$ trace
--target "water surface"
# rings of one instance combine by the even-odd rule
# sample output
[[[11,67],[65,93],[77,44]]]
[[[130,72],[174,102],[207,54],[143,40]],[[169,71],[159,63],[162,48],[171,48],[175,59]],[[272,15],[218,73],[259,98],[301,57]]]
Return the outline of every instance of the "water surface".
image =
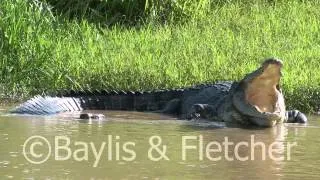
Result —
[[[186,122],[169,117],[150,113],[124,112],[104,112],[109,120],[105,121],[80,121],[74,118],[78,115],[51,116],[47,117],[0,115],[0,179],[116,179],[289,179],[320,179],[320,158],[319,117],[309,116],[310,121],[307,126],[295,125],[282,125],[272,128],[262,129],[223,128],[218,125],[199,122]],[[28,161],[23,153],[23,146],[26,140],[33,136],[40,136],[47,139],[53,149],[55,146],[55,137],[69,138],[71,154],[76,154],[75,157],[71,156],[68,160],[55,160],[56,156],[54,150],[50,153],[48,160],[40,164],[34,164]],[[218,160],[207,158],[206,145],[211,142],[220,143],[222,147],[226,138],[235,144],[242,142],[250,143],[253,136],[255,142],[263,142],[267,148],[274,143],[273,147],[276,152],[273,159],[268,154],[264,160],[262,147],[255,148],[253,153],[248,146],[239,146],[237,153],[240,157],[249,157],[249,160],[236,160],[234,144],[226,151],[209,153],[211,158],[222,158]],[[151,158],[147,155],[151,146],[149,142],[151,136],[157,136],[162,140],[159,150],[163,150],[162,146],[166,146],[165,158],[155,161],[159,156],[159,152],[153,149]],[[106,144],[101,156],[100,160],[97,164],[90,143],[99,149],[104,141]],[[184,161],[182,151],[183,137],[196,138],[187,140],[187,145],[196,147],[197,149],[186,150],[186,157]],[[34,145],[34,152],[38,155],[42,153],[44,157],[48,147]],[[80,147],[84,147],[83,143],[87,143],[89,149],[87,159],[84,152],[80,152]],[[291,150],[290,159],[288,159],[288,143],[298,143]],[[68,154],[67,150],[62,150],[57,153],[65,158]],[[127,146],[130,152],[123,150],[124,143],[135,143]],[[159,139],[154,139],[153,143],[157,145]],[[75,145],[76,141],[83,145]],[[67,142],[60,139],[62,144]],[[218,144],[211,146],[217,148]],[[201,137],[202,141],[198,142]]]

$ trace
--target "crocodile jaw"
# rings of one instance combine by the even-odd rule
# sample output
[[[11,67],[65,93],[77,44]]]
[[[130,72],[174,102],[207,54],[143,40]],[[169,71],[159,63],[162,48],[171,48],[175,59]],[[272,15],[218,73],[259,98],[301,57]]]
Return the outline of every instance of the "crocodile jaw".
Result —
[[[246,89],[245,90],[246,101],[256,108],[259,112],[274,112],[275,105],[277,101],[277,97],[279,93],[279,91],[277,88],[278,85],[280,80],[280,68],[278,65],[274,64],[270,64],[264,68],[264,72],[259,76],[255,78],[249,83],[248,84]]]
[[[279,85],[281,77],[282,61],[277,59],[272,58],[265,60],[262,66],[253,72],[247,75],[240,81],[238,86],[234,90],[231,94],[232,98],[232,107],[235,107],[231,116],[225,116],[225,121],[227,117],[229,117],[242,124],[252,124],[265,127],[270,127],[285,120],[285,105],[283,96]]]
[[[280,87],[281,71],[283,64],[281,60],[275,59],[267,59],[257,71],[260,72],[256,76],[251,78],[247,83],[244,91],[245,97],[245,101],[250,105],[254,107],[256,111],[262,115],[261,117],[251,117],[250,120],[254,123],[260,126],[269,126],[267,127],[273,126],[279,122],[284,120],[285,112],[285,106],[283,96]]]

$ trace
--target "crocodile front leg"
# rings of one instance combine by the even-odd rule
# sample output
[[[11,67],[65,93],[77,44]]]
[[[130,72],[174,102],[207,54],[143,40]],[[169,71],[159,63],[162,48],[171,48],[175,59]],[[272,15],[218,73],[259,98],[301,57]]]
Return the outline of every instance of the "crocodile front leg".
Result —
[[[286,111],[286,119],[287,121],[285,122],[290,123],[307,123],[307,118],[305,114],[297,110],[289,110],[291,111]]]
[[[215,112],[216,112],[213,106],[208,104],[194,104],[189,111],[189,112],[186,117],[186,118],[190,120],[193,119],[202,119],[213,120],[217,116]]]

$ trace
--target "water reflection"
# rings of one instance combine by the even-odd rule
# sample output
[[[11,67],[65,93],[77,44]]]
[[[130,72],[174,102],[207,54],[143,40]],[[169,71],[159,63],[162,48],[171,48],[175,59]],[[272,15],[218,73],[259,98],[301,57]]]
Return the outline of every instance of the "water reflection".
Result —
[[[310,178],[317,179],[320,175],[320,151],[318,147],[320,141],[318,137],[319,125],[316,117],[312,118],[310,124],[305,127],[296,125],[280,125],[274,128],[260,129],[225,128],[205,122],[194,122],[178,121],[171,117],[165,117],[153,114],[117,112],[107,112],[108,121],[88,121],[78,120],[76,116],[68,115],[61,117],[45,117],[0,116],[0,179],[11,179],[27,178],[42,179],[47,178],[64,179],[68,178],[75,179],[139,179],[143,178],[150,179],[235,179],[285,179]],[[78,162],[73,160],[67,161],[55,161],[52,156],[46,163],[39,165],[28,163],[22,154],[22,146],[25,140],[32,135],[40,135],[46,137],[53,144],[55,136],[68,136],[72,142],[76,141],[93,142],[99,147],[103,141],[107,142],[109,136],[113,135],[113,144],[118,142],[121,146],[124,142],[131,141],[137,143],[134,148],[137,158],[132,161],[115,160],[115,153],[112,161],[106,158],[108,152],[104,151],[103,158],[95,169],[92,165],[95,159],[89,159],[88,161]],[[266,149],[273,144],[275,158],[271,158],[267,153],[265,161],[261,155],[266,154],[260,146],[255,147],[253,155],[254,160],[241,161],[237,160],[229,161],[224,157],[226,152],[218,152],[211,154],[215,156],[222,155],[221,161],[210,161],[203,152],[203,160],[199,160],[199,137],[202,137],[204,151],[207,144],[213,141],[223,144],[226,138],[234,143],[227,151],[227,156],[235,159],[235,144],[243,142],[251,143],[253,135],[255,142],[264,142]],[[151,161],[147,156],[150,146],[148,137],[156,135],[162,138],[162,144],[167,146],[167,156],[171,159],[155,162]],[[187,160],[182,160],[182,139],[186,136],[193,136],[198,139],[188,141],[188,145],[197,147],[196,149],[187,151]],[[251,157],[252,152],[248,146],[240,146],[237,153],[241,157]],[[290,161],[287,155],[288,151],[287,144],[297,142],[297,146],[293,147]],[[114,138],[118,135],[119,139]]]

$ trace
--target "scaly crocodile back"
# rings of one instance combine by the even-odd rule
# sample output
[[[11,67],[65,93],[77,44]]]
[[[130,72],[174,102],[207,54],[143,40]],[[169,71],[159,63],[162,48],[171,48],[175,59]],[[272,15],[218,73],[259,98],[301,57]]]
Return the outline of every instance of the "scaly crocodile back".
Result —
[[[86,110],[90,109],[99,110],[125,110],[148,111],[155,111],[163,109],[167,104],[170,101],[174,99],[181,99],[186,94],[190,94],[190,95],[198,93],[201,89],[215,85],[213,84],[202,84],[199,85],[183,89],[158,90],[152,91],[142,91],[138,92],[126,91],[97,91],[99,90],[91,91],[69,91],[61,92],[54,96],[37,96],[21,104],[11,111],[12,113],[25,114],[48,115],[63,112],[69,112]]]

